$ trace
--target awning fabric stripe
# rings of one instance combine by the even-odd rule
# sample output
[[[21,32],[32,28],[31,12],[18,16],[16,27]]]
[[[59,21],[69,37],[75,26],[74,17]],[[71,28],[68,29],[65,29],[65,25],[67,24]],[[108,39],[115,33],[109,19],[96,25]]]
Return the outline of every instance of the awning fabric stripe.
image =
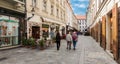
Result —
[[[18,22],[14,20],[4,19],[0,19],[0,21],[12,22],[16,23]]]

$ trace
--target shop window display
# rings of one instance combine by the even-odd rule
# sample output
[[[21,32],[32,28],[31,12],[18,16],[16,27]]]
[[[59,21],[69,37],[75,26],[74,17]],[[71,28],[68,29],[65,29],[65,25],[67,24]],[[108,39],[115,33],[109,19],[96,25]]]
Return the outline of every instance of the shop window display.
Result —
[[[19,22],[17,18],[11,17],[0,15],[0,47],[8,46],[17,45],[18,43],[18,22]]]
[[[42,32],[43,32],[42,36],[44,37],[48,37],[49,35],[49,25],[45,24],[42,24]]]

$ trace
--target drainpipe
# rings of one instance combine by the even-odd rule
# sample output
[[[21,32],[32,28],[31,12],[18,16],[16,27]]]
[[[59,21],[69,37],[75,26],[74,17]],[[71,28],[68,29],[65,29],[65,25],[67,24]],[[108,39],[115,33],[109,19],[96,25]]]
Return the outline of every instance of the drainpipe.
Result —
[[[25,0],[25,35],[24,33],[26,40],[27,38],[27,0]]]

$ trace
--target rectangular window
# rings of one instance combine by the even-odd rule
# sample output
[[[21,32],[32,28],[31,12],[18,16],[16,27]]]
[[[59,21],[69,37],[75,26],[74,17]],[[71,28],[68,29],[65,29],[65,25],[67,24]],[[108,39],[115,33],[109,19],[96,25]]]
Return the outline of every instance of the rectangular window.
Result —
[[[65,20],[65,11],[64,13],[64,22]]]
[[[62,10],[61,12],[61,20],[62,18]]]
[[[36,7],[36,0],[32,0],[32,6],[35,7]]]
[[[53,5],[51,5],[51,15],[53,15],[53,11],[54,9]]]
[[[47,11],[47,1],[45,0],[43,0],[43,10],[46,11]]]
[[[57,8],[57,17],[59,17],[59,10]]]
[[[79,19],[79,24],[81,24],[81,21]]]

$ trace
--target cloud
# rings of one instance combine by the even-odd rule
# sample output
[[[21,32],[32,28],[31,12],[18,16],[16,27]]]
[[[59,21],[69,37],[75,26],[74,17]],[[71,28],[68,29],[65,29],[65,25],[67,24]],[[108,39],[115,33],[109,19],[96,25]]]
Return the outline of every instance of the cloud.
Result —
[[[87,8],[89,3],[89,0],[70,0],[71,2],[72,8],[76,16],[77,15],[85,15],[86,13]]]
[[[84,2],[88,2],[90,0],[72,0],[75,1]]]
[[[74,6],[81,8],[86,8],[88,6],[84,4],[74,4]]]
[[[87,1],[88,2],[90,0],[79,0],[77,1],[83,2]]]

